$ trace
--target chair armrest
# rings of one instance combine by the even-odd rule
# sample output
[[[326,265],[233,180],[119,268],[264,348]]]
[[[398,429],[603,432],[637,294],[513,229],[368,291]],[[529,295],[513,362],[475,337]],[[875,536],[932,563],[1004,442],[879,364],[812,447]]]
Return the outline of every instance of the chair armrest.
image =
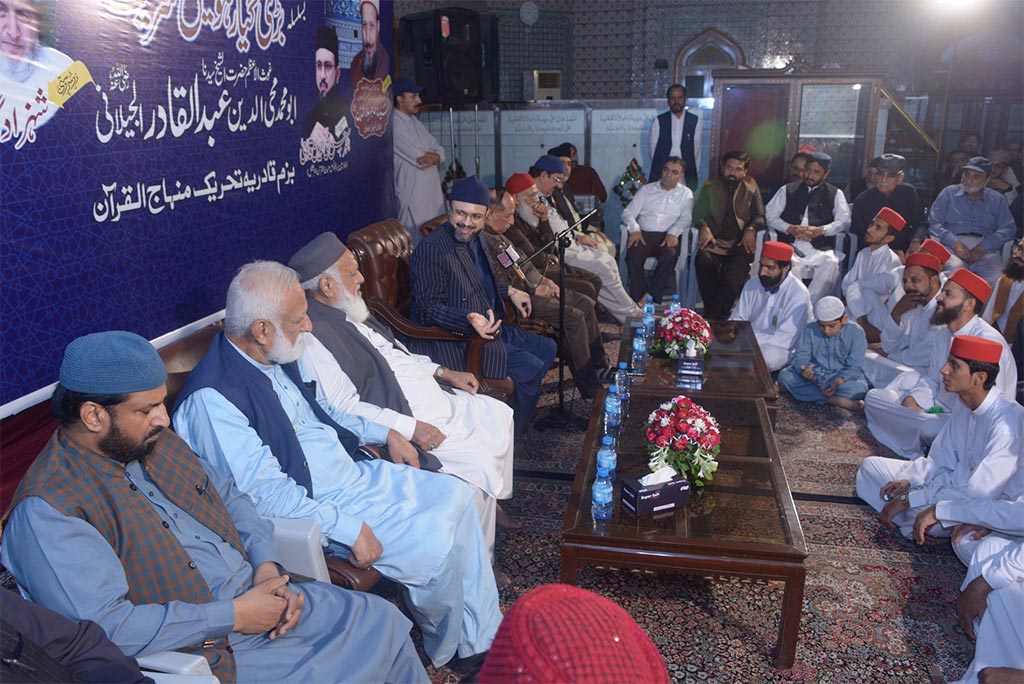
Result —
[[[136,658],[141,669],[177,675],[206,675],[212,677],[212,672],[206,659],[200,655],[171,651],[163,651],[138,657]],[[190,679],[188,681],[199,681]],[[212,681],[217,681],[215,677]]]
[[[424,326],[414,323],[399,313],[382,298],[373,297],[367,300],[368,307],[375,313],[381,316],[393,330],[409,337],[439,341],[451,341],[463,343],[471,342],[472,338],[434,326]]]
[[[287,519],[283,518],[269,518],[274,526],[274,536],[284,562],[285,569],[324,582],[331,582],[321,543],[321,534],[319,522],[306,518]]]

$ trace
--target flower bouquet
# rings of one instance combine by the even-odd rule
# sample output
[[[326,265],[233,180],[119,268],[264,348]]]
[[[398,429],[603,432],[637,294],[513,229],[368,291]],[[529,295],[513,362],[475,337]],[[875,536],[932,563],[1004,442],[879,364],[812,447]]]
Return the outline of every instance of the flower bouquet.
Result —
[[[690,479],[696,487],[702,487],[711,482],[718,466],[716,458],[720,450],[720,431],[718,422],[701,406],[682,395],[660,405],[650,414],[644,433],[647,452],[650,457],[649,468],[654,473],[668,465],[678,473]]]
[[[712,330],[706,319],[690,309],[681,309],[670,315],[662,317],[655,329],[655,333],[651,345],[651,352],[676,359],[683,355],[691,339],[701,355],[708,349],[712,342]]]

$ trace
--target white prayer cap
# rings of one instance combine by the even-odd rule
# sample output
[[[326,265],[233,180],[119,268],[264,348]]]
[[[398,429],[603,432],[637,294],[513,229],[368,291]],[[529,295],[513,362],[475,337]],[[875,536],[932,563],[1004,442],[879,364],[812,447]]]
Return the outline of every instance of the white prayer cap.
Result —
[[[814,312],[816,320],[823,323],[838,320],[845,314],[845,307],[842,301],[836,297],[832,296],[827,296],[820,299],[814,306]]]

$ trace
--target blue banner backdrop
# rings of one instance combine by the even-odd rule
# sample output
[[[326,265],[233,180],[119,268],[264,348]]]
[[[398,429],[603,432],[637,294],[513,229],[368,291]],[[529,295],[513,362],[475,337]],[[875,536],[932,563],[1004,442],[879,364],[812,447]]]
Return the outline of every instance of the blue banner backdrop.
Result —
[[[151,339],[222,309],[227,284],[239,266],[253,259],[287,260],[296,248],[325,229],[341,235],[394,214],[389,51],[393,53],[392,3],[367,0],[284,2],[277,0],[67,0],[63,1],[9,0],[26,23],[24,52],[7,46],[0,60],[0,204],[2,291],[0,405],[55,381],[63,346],[82,333],[126,328]],[[82,61],[93,80],[67,74],[51,93],[47,86],[74,61]],[[376,60],[363,59],[373,45],[373,14],[380,13]],[[53,100],[80,86],[60,110]]]

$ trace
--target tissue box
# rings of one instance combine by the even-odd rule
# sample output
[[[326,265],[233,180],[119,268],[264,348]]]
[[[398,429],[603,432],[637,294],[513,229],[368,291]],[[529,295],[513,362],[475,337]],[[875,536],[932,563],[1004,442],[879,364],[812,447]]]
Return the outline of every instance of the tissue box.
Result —
[[[685,477],[677,475],[670,481],[655,485],[645,486],[640,483],[638,478],[629,476],[620,476],[621,488],[621,502],[623,509],[635,515],[640,516],[663,512],[687,505],[690,497],[690,483]]]

